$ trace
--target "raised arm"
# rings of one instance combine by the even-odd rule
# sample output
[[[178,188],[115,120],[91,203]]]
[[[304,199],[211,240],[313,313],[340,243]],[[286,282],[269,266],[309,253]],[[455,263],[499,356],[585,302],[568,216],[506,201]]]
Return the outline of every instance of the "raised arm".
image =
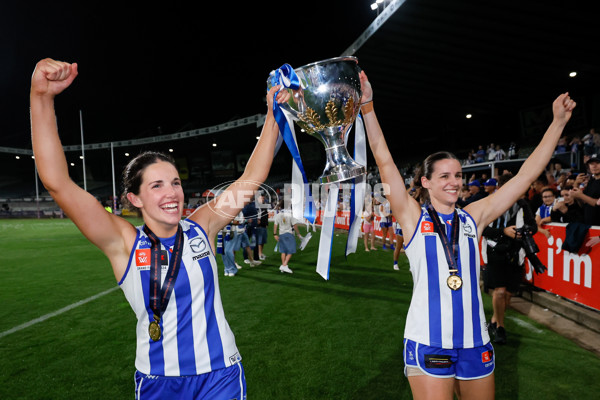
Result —
[[[544,170],[551,158],[565,126],[569,120],[576,103],[569,97],[568,93],[563,93],[553,102],[553,120],[540,142],[531,155],[525,161],[517,174],[493,194],[466,206],[465,210],[471,214],[478,226],[485,226],[494,220],[519,199],[521,195],[527,191],[531,184]]]
[[[44,59],[37,64],[32,77],[30,97],[32,142],[35,160],[40,178],[44,186],[57,203],[88,239],[107,254],[112,262],[114,258],[127,253],[124,237],[132,234],[135,238],[135,230],[129,223],[114,215],[107,212],[101,204],[90,194],[81,188],[70,179],[66,159],[59,136],[54,108],[54,98],[72,84],[78,73],[77,64],[71,64],[50,59]],[[119,270],[114,272],[118,279],[122,274],[118,275]],[[113,267],[118,263],[113,262]]]
[[[273,114],[273,101],[281,103],[285,102],[290,98],[289,90],[283,90],[278,93],[280,86],[273,86],[267,94],[267,102],[268,108],[266,118],[260,137],[241,177],[232,184],[219,196],[212,201],[197,209],[190,217],[206,229],[209,240],[213,240],[218,231],[240,212],[245,205],[253,198],[255,192],[267,177],[272,164],[279,128]]]
[[[386,142],[374,110],[373,103],[373,91],[364,70],[360,74],[362,90],[361,109],[370,147],[373,154],[379,170],[382,183],[386,186],[386,196],[389,201],[392,212],[397,221],[405,232],[413,232],[416,227],[420,213],[420,205],[406,190],[405,183],[393,159]]]

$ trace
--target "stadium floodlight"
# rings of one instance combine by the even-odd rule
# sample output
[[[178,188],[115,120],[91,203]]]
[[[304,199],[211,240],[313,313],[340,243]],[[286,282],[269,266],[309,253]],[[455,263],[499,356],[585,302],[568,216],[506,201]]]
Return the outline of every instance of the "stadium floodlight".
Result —
[[[372,3],[370,7],[371,7],[372,10],[376,10],[378,7],[377,3]]]

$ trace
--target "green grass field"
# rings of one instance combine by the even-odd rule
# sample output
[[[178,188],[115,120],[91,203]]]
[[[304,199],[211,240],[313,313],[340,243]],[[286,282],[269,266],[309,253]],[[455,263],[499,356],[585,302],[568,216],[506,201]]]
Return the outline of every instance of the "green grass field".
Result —
[[[241,263],[241,254],[237,254],[238,262],[245,266],[236,277],[220,277],[220,286],[227,318],[235,334],[246,371],[249,399],[267,400],[274,399],[411,399],[409,385],[403,374],[402,347],[403,329],[412,289],[412,283],[405,256],[401,255],[401,271],[392,271],[392,252],[379,251],[366,253],[359,242],[359,252],[345,259],[343,252],[346,237],[343,233],[335,237],[330,280],[325,282],[315,271],[318,237],[316,233],[305,251],[295,254],[290,264],[294,275],[279,273],[280,257],[272,252],[275,244],[271,236],[266,247],[267,260],[260,266],[251,268]],[[69,220],[0,220],[0,227],[0,375],[0,399],[130,399],[134,397],[135,318],[121,291],[115,290],[96,299],[13,333],[2,335],[6,331],[115,287],[116,282],[106,257],[86,240]],[[596,399],[600,390],[600,358],[516,312],[509,310],[507,324],[510,344],[496,347],[496,399]],[[491,315],[490,297],[484,294],[486,314]]]

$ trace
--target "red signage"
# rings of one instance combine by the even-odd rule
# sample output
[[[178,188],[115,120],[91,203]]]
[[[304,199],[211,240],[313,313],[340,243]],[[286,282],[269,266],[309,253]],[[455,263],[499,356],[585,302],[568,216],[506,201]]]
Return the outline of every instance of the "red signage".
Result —
[[[527,280],[537,287],[596,309],[600,311],[600,245],[595,246],[587,253],[576,254],[561,249],[565,240],[566,224],[552,224],[543,226],[550,231],[551,236],[547,238],[538,232],[534,237],[540,250],[537,255],[541,262],[548,268],[544,274],[536,274],[527,261],[525,271]],[[600,236],[600,228],[591,228],[584,242],[591,236]]]

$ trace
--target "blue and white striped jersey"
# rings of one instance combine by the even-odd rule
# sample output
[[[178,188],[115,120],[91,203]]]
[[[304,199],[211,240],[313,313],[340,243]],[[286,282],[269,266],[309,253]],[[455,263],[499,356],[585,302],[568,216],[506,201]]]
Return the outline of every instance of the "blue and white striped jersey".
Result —
[[[131,252],[128,268],[119,284],[137,317],[137,344],[135,365],[138,371],[145,374],[167,376],[197,375],[230,366],[239,362],[241,357],[236,346],[234,336],[225,318],[219,290],[217,264],[206,234],[201,226],[190,220],[180,221],[184,234],[184,246],[180,268],[167,308],[160,323],[163,335],[156,343],[150,338],[148,332],[149,323],[153,320],[153,313],[149,305],[150,281],[150,254],[151,242],[140,226],[134,246]],[[174,236],[166,239],[161,238],[163,254],[168,253],[175,240]],[[164,281],[169,262],[165,260],[162,264],[162,281]]]
[[[434,231],[431,218],[426,208],[422,207],[421,215],[413,236],[405,248],[414,282],[413,293],[405,327],[405,338],[427,345],[449,349],[470,348],[487,344],[490,340],[487,332],[481,294],[479,286],[480,264],[477,228],[472,217],[461,209],[457,209],[460,223],[458,269],[464,285],[455,292],[447,286],[447,279],[450,274],[448,265],[441,241]]]

